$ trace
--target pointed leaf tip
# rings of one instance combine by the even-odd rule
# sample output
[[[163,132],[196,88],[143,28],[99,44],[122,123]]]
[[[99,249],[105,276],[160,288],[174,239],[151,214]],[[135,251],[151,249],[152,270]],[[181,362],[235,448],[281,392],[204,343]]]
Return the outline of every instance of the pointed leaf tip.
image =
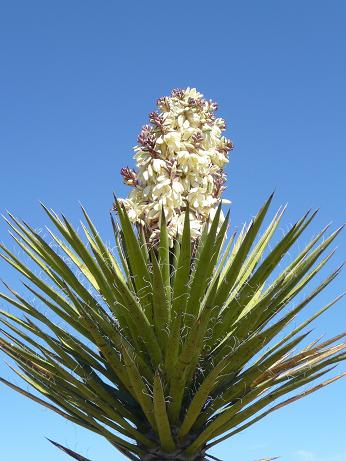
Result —
[[[67,448],[60,444],[48,438],[47,439],[48,441],[56,447],[61,450],[65,453],[67,454],[78,461],[90,461],[90,460],[80,455],[72,450]]]

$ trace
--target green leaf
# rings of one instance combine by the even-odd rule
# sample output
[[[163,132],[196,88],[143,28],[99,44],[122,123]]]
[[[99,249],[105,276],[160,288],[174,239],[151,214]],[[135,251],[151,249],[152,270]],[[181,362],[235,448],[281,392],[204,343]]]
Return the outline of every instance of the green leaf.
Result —
[[[150,287],[150,276],[147,265],[144,259],[138,239],[136,236],[125,209],[116,200],[117,211],[123,230],[123,234],[127,252],[129,258],[131,274],[133,278],[133,281],[137,291],[138,296],[148,319],[151,321],[152,315],[152,303]]]
[[[165,296],[168,303],[170,303],[171,297],[170,274],[169,240],[167,227],[165,215],[164,211],[162,208],[161,217],[160,231],[159,250],[159,257],[160,267],[162,275],[163,284],[165,288],[166,295]]]
[[[163,352],[166,350],[166,345],[168,337],[169,317],[169,305],[166,296],[167,292],[162,275],[161,269],[159,265],[154,252],[151,253],[152,268],[153,272],[152,276],[153,296],[153,316],[156,336],[159,340],[160,345]]]
[[[162,382],[161,378],[159,373],[157,372],[154,377],[153,395],[153,399],[154,413],[161,444],[163,450],[169,453],[175,450],[176,446],[172,436],[171,430],[166,408],[166,404]]]

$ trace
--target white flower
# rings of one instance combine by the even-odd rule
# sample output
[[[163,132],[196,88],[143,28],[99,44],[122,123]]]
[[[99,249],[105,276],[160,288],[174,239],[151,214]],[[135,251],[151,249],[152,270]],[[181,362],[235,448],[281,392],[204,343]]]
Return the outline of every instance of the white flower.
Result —
[[[185,212],[183,212],[178,215],[174,216],[171,222],[172,226],[171,227],[172,236],[178,235],[182,235],[184,227],[185,217]],[[194,240],[200,236],[201,232],[201,226],[200,222],[197,218],[196,220],[196,216],[191,210],[189,214],[190,226],[190,230],[191,236]]]
[[[182,194],[184,192],[184,188],[180,181],[176,178],[172,183],[172,188],[174,193],[178,194]]]
[[[138,139],[138,145],[134,148],[137,171],[123,168],[123,174],[130,176],[125,183],[133,187],[128,199],[122,200],[132,222],[139,222],[148,228],[154,241],[158,238],[160,217],[162,206],[165,213],[168,231],[171,241],[183,232],[186,205],[187,201],[190,206],[190,219],[191,235],[193,239],[199,238],[204,224],[209,225],[213,218],[217,206],[220,202],[225,180],[224,166],[228,163],[228,152],[232,147],[232,143],[221,135],[225,128],[225,121],[221,118],[215,118],[213,113],[217,106],[214,102],[203,100],[203,95],[194,88],[188,88],[184,90],[173,90],[171,96],[158,99],[158,106],[161,111],[150,114],[151,125],[144,126]]]
[[[181,133],[177,131],[172,131],[168,133],[163,137],[163,139],[165,144],[167,145],[168,149],[171,153],[176,152],[180,149],[181,143]]]
[[[159,159],[153,159],[152,166],[153,170],[157,173],[161,173],[164,168],[165,170],[166,164],[163,160]]]
[[[158,183],[153,187],[152,192],[152,199],[157,200],[161,198],[161,196],[168,196],[169,193],[170,195],[171,189],[170,185],[170,181],[168,178]]]
[[[141,211],[140,207],[130,199],[120,199],[119,202],[123,204],[127,213],[129,217],[130,221],[135,222],[139,221],[140,217]]]

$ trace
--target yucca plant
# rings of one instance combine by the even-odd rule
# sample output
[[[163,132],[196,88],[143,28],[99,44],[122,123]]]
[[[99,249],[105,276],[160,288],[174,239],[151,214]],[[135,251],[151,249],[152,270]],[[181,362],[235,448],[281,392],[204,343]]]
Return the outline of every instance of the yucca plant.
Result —
[[[55,230],[48,230],[49,239],[11,214],[6,218],[14,240],[40,270],[22,262],[16,254],[2,245],[2,258],[28,280],[24,287],[44,306],[45,313],[8,285],[9,294],[0,293],[1,298],[24,315],[18,316],[6,310],[1,311],[1,349],[17,363],[16,373],[37,392],[32,393],[4,379],[3,383],[67,419],[104,437],[126,457],[132,460],[164,460],[197,461],[217,458],[208,453],[213,446],[242,431],[276,410],[301,398],[340,378],[340,374],[325,381],[319,379],[346,358],[344,334],[323,342],[316,340],[308,341],[306,327],[336,302],[340,296],[299,324],[296,316],[340,274],[340,267],[324,279],[301,301],[291,303],[319,273],[333,255],[330,248],[340,229],[328,234],[328,227],[323,229],[282,270],[282,260],[317,213],[309,212],[296,222],[286,234],[272,246],[272,239],[285,210],[279,210],[262,232],[261,228],[272,199],[272,195],[240,235],[229,235],[229,213],[223,218],[220,198],[224,181],[223,169],[231,143],[220,136],[222,121],[211,116],[216,105],[206,101],[194,90],[174,90],[171,97],[158,100],[162,113],[151,113],[152,127],[142,129],[136,154],[138,171],[122,169],[124,181],[135,189],[127,200],[115,200],[115,214],[111,219],[117,252],[103,241],[84,208],[83,238],[68,220],[43,206]],[[51,442],[70,456],[81,461],[89,460],[56,442]],[[185,154],[204,156],[203,167]],[[295,391],[316,380],[317,384],[299,392]],[[225,159],[215,158],[217,152]]]

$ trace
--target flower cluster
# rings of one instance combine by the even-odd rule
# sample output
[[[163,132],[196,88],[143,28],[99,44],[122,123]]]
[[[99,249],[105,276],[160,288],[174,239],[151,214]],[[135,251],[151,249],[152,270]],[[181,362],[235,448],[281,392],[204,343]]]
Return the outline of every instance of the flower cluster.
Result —
[[[150,124],[143,126],[138,138],[138,144],[135,148],[136,171],[127,167],[120,170],[124,183],[133,188],[127,199],[120,199],[133,223],[139,223],[149,230],[150,238],[155,241],[159,234],[159,224],[162,207],[165,213],[170,239],[182,234],[187,201],[189,205],[192,238],[196,239],[200,234],[203,226],[215,213],[216,206],[220,203],[226,177],[224,169],[229,160],[228,155],[233,146],[231,141],[221,135],[226,127],[224,119],[216,117],[214,113],[217,109],[217,103],[208,101],[194,88],[172,90],[171,96],[158,99],[157,104],[159,111],[149,114]]]

